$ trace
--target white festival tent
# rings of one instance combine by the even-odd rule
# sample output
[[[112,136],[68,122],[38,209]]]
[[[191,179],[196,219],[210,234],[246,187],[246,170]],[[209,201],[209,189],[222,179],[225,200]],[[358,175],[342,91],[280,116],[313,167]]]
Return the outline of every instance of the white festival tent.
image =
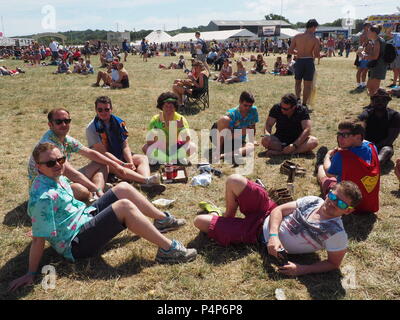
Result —
[[[155,30],[153,31],[144,38],[149,42],[147,43],[158,43],[156,44],[166,43],[170,42],[172,38],[169,34],[164,31],[160,30]],[[141,40],[137,40],[139,41],[133,42],[132,41],[131,45],[136,46],[140,46],[141,42]]]
[[[226,41],[240,39],[240,40],[245,39],[254,40],[258,39],[257,35],[251,32],[246,29],[238,29],[236,30],[213,31],[209,32],[201,32],[201,39],[208,41],[216,40],[217,41]],[[196,40],[195,33],[191,32],[192,33],[181,33],[174,36],[171,40],[173,42],[190,42],[191,38],[192,41]]]
[[[146,40],[150,43],[161,43],[170,42],[172,38],[169,34],[163,31],[159,30],[155,30],[145,37]]]
[[[294,29],[288,28],[281,28],[280,33],[279,39],[286,39],[291,38],[295,36],[300,33],[300,32]]]
[[[0,37],[0,46],[15,46],[15,40],[10,38],[4,37]]]

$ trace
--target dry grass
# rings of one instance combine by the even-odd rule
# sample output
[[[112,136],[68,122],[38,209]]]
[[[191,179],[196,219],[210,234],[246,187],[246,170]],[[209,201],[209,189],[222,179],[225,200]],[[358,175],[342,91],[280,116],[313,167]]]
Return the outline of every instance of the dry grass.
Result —
[[[153,263],[157,248],[142,239],[137,240],[127,232],[123,232],[107,246],[100,256],[73,264],[66,262],[50,248],[46,248],[41,265],[53,264],[57,271],[57,289],[44,291],[39,282],[12,295],[6,292],[8,282],[26,272],[31,239],[25,235],[31,229],[26,216],[27,186],[26,167],[28,158],[34,145],[47,129],[46,113],[52,108],[63,106],[70,110],[73,119],[71,135],[85,143],[84,128],[94,115],[93,104],[97,96],[106,94],[112,98],[116,114],[125,119],[130,130],[130,144],[133,151],[139,152],[144,141],[145,129],[152,115],[156,114],[155,101],[160,93],[170,89],[173,80],[183,76],[183,72],[174,70],[162,71],[157,68],[159,63],[168,64],[176,59],[169,57],[152,58],[144,64],[139,57],[130,56],[127,68],[131,76],[131,89],[115,91],[89,87],[94,81],[94,76],[66,75],[51,75],[55,67],[26,68],[27,74],[13,77],[0,77],[0,126],[0,172],[0,299],[274,299],[275,288],[283,288],[288,299],[396,299],[400,298],[399,259],[400,251],[398,201],[398,183],[390,167],[386,168],[381,181],[381,208],[377,222],[370,217],[349,217],[345,224],[350,237],[350,248],[343,265],[356,268],[357,289],[345,291],[341,285],[342,275],[340,271],[294,278],[280,276],[270,268],[256,246],[235,246],[223,249],[198,234],[192,223],[198,211],[197,202],[208,199],[224,207],[224,178],[215,178],[208,188],[179,185],[169,186],[163,197],[179,199],[170,212],[188,221],[187,226],[168,235],[198,249],[200,254],[195,262],[183,265],[165,266]],[[366,94],[353,95],[348,92],[354,88],[355,70],[351,59],[339,58],[323,59],[318,67],[318,103],[313,114],[313,135],[318,137],[321,145],[335,147],[334,135],[339,120],[358,114],[368,102]],[[294,78],[269,75],[249,75],[250,82],[227,86],[210,82],[210,108],[187,118],[192,129],[197,130],[211,127],[212,123],[229,108],[237,104],[240,92],[245,89],[254,92],[261,121],[257,129],[259,135],[270,107],[285,93],[294,91]],[[268,159],[256,157],[254,173],[248,178],[260,177],[268,187],[285,186],[285,178],[279,174],[279,166],[285,158]],[[294,160],[308,169],[308,176],[296,180],[296,197],[319,194],[319,188],[312,174],[315,158],[297,156]],[[291,257],[296,262],[309,263],[326,257],[325,253]],[[77,166],[85,164],[87,160],[75,155],[73,163]],[[226,174],[235,172],[232,168],[227,165],[221,167]],[[14,61],[4,61],[10,68],[21,64]],[[391,101],[391,108],[399,109],[399,100]],[[268,66],[273,65],[273,57],[268,57]],[[91,60],[97,66],[97,58]],[[259,146],[255,154],[263,150]],[[189,175],[195,175],[192,167]],[[252,63],[246,63],[248,69]]]

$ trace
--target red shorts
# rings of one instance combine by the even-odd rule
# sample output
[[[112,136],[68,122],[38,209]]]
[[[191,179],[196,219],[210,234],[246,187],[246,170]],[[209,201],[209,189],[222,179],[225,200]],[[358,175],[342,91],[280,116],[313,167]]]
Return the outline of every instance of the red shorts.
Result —
[[[336,178],[334,177],[324,177],[321,182],[322,188],[322,194],[323,198],[326,198],[327,195],[330,190],[338,183]]]
[[[215,216],[212,219],[209,228],[208,236],[219,244],[223,246],[236,243],[256,243],[263,224],[264,220],[277,205],[268,197],[268,193],[259,185],[252,181],[248,181],[247,185],[245,188],[236,200],[239,206],[240,211],[245,215],[245,218],[230,218]]]

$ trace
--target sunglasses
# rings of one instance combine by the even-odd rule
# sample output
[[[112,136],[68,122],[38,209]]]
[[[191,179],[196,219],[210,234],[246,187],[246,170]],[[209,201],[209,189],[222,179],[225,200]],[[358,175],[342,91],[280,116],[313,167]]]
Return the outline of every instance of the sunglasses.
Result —
[[[338,132],[336,133],[337,137],[340,137],[347,138],[353,134],[346,132]]]
[[[104,112],[108,112],[112,109],[110,108],[103,108],[105,109],[101,108],[97,108],[97,111],[101,113],[104,111]]]
[[[61,165],[64,164],[66,160],[66,156],[62,156],[64,157],[58,158],[55,160],[50,160],[46,162],[40,162],[37,164],[44,164],[49,168],[51,168],[55,166],[57,162],[58,163]]]
[[[336,193],[335,195],[332,191],[328,193],[328,198],[332,201],[336,202],[338,208],[343,210],[348,209],[354,209],[354,207],[349,205],[345,202],[337,197]]]
[[[71,119],[56,119],[52,121],[54,122],[54,123],[58,125],[63,124],[61,123],[69,124],[71,123]]]
[[[281,110],[288,111],[291,109],[292,109],[292,107],[286,108],[285,108],[281,106],[281,108],[280,106]]]

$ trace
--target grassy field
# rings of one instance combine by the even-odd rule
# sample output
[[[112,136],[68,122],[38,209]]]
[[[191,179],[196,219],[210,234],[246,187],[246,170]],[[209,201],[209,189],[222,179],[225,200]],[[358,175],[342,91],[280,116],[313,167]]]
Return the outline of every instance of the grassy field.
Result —
[[[197,261],[188,264],[169,266],[155,264],[154,259],[157,248],[144,240],[136,238],[126,230],[109,243],[99,256],[72,264],[57,255],[52,248],[46,247],[41,265],[54,265],[57,273],[56,289],[47,291],[42,288],[40,275],[34,286],[26,287],[13,294],[7,292],[8,282],[26,273],[30,246],[30,223],[26,213],[27,189],[27,161],[34,145],[47,129],[46,112],[55,107],[66,107],[71,113],[72,121],[70,135],[86,143],[84,128],[94,116],[94,99],[100,95],[109,95],[112,99],[115,114],[126,120],[130,134],[129,140],[132,151],[140,153],[149,120],[156,112],[156,99],[160,93],[170,90],[174,79],[184,77],[183,72],[178,70],[158,70],[158,64],[176,61],[176,57],[156,57],[144,64],[139,56],[130,56],[126,67],[130,75],[131,89],[117,91],[90,87],[96,77],[77,75],[52,75],[55,67],[32,68],[12,60],[1,62],[9,67],[21,66],[27,74],[0,78],[0,220],[0,299],[246,299],[275,299],[275,288],[283,288],[288,299],[400,299],[400,285],[399,186],[392,169],[393,163],[384,168],[381,183],[381,209],[376,220],[373,216],[351,216],[345,219],[345,226],[350,238],[348,253],[340,271],[294,278],[279,275],[261,254],[257,246],[234,246],[227,248],[220,247],[199,234],[191,222],[199,211],[198,201],[212,201],[219,206],[224,207],[224,184],[227,175],[236,171],[229,165],[219,165],[226,177],[214,178],[211,186],[204,188],[181,184],[169,185],[162,198],[178,199],[170,211],[178,217],[188,219],[185,227],[167,235],[199,250]],[[348,93],[355,85],[354,55],[348,59],[339,57],[322,59],[318,69],[318,91],[313,114],[313,133],[321,144],[333,149],[336,145],[335,133],[339,121],[358,115],[369,100],[366,93],[356,94]],[[210,108],[186,117],[193,130],[206,129],[228,109],[236,106],[241,90],[249,90],[255,95],[260,117],[257,134],[258,140],[270,108],[285,94],[294,90],[294,78],[269,75],[249,75],[250,82],[231,85],[210,82]],[[264,158],[256,156],[263,149],[257,146],[254,171],[248,178],[261,178],[267,187],[286,187],[286,177],[279,174],[279,166],[288,157]],[[296,179],[295,186],[296,198],[308,195],[319,195],[319,189],[313,173],[315,156],[292,157],[309,171],[305,177]],[[308,264],[326,257],[325,253],[289,257],[291,261]],[[345,290],[341,284],[347,270],[355,270],[354,289]],[[73,163],[77,168],[88,162],[80,156],[73,156]],[[399,110],[399,98],[389,103],[392,108]],[[398,140],[395,145],[395,157],[400,157]],[[275,58],[268,57],[269,72]],[[389,72],[384,85],[388,85],[393,72]],[[196,174],[193,167],[188,169],[190,177]],[[97,57],[92,57],[92,63],[98,68]],[[253,63],[247,62],[245,67],[250,68]]]

